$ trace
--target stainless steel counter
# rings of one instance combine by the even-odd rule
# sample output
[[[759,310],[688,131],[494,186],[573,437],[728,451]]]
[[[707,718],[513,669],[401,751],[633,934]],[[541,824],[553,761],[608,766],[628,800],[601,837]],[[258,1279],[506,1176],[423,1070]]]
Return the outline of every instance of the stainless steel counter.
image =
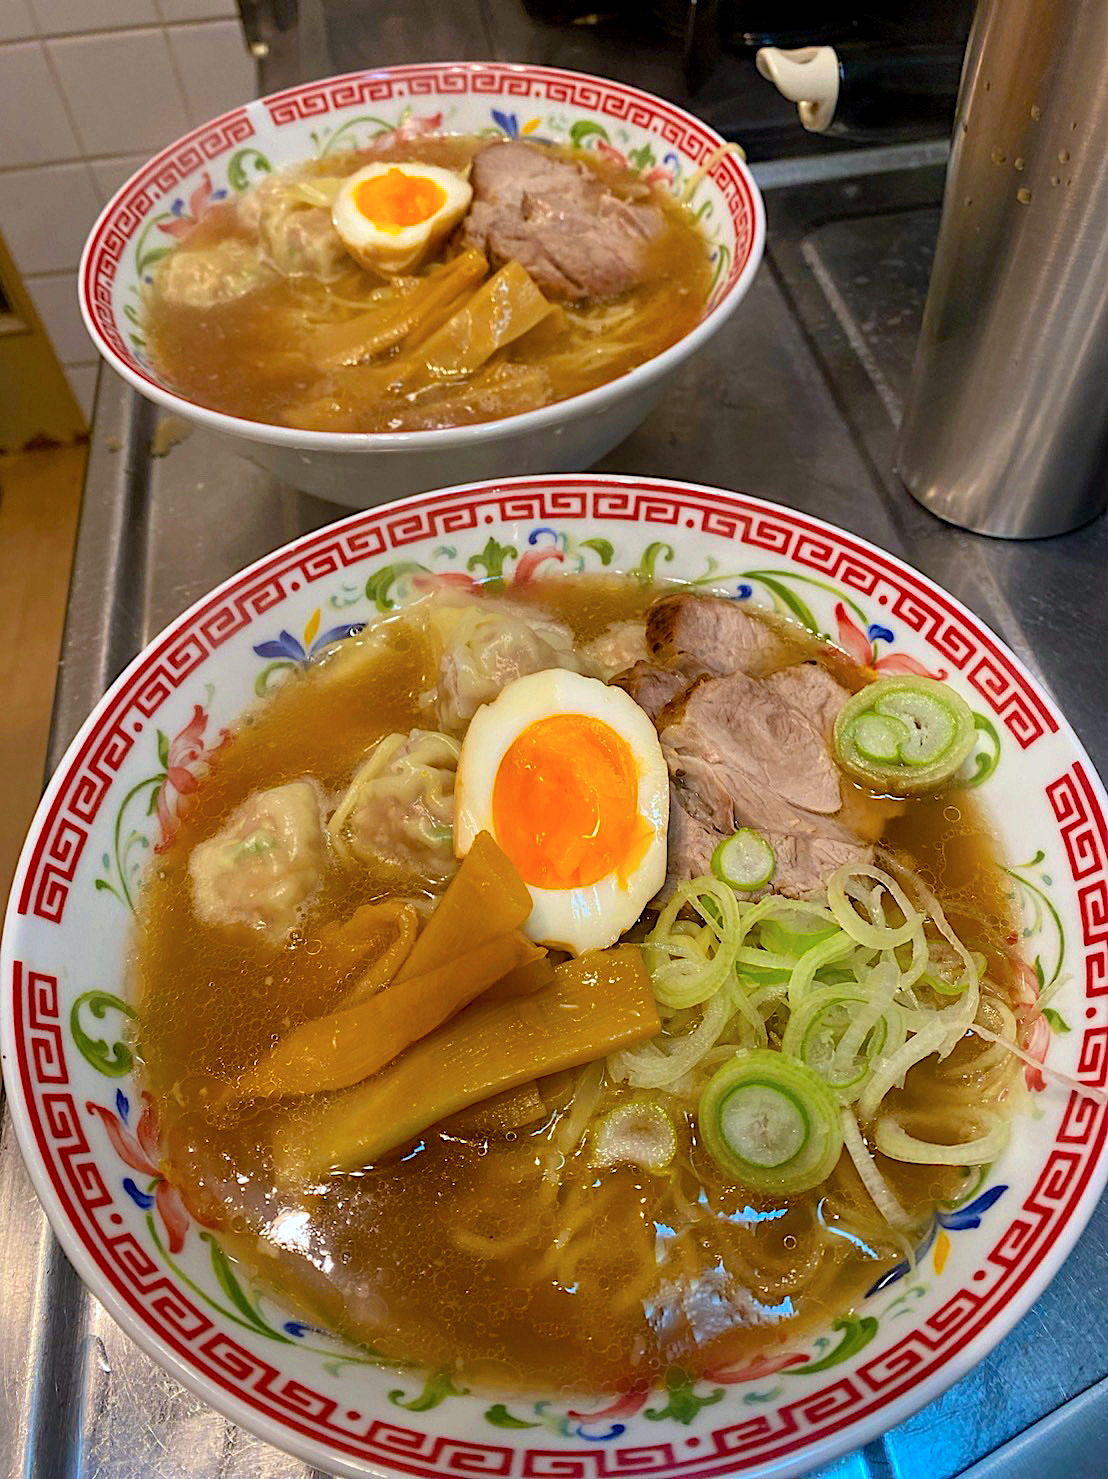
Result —
[[[1066,537],[1028,545],[995,543],[947,528],[917,507],[890,472],[893,439],[926,283],[941,184],[941,148],[915,147],[760,166],[769,214],[770,257],[736,317],[686,370],[663,406],[600,466],[608,470],[687,478],[748,491],[830,519],[909,559],[992,624],[1056,695],[1102,772],[1108,770],[1108,519]],[[232,1426],[159,1372],[84,1292],[55,1244],[35,1201],[5,1119],[0,1150],[0,1475],[52,1479],[307,1479],[310,1470]],[[51,766],[110,679],[161,626],[215,583],[264,551],[340,515],[341,510],[278,486],[195,431],[161,459],[148,455],[158,415],[106,370],[101,377],[51,741]],[[1108,1350],[1099,1328],[1108,1246],[1108,1211],[1103,1204],[1068,1262],[1041,1300],[990,1357],[940,1399],[879,1442],[823,1471],[825,1479],[970,1479],[1021,1479],[1024,1474],[1100,1479],[1108,1470],[1104,1444],[1093,1437],[1108,1400],[1089,1390],[1108,1377]],[[282,82],[279,65],[304,67],[303,44],[320,47],[317,70],[354,64],[318,34],[276,47],[270,84]],[[1053,1412],[1044,1461],[1034,1428],[1024,1448],[985,1457]],[[1066,1444],[1069,1420],[1080,1421],[1081,1442]]]

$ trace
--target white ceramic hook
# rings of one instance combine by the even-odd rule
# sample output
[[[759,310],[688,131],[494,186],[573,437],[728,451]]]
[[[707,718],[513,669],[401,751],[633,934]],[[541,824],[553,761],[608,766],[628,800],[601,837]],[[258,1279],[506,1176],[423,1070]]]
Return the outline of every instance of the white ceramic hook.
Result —
[[[798,105],[798,115],[805,129],[815,132],[825,132],[832,120],[838,100],[840,74],[838,57],[833,47],[824,45],[787,50],[773,47],[762,47],[756,54],[756,65],[760,74],[775,85],[784,97]]]

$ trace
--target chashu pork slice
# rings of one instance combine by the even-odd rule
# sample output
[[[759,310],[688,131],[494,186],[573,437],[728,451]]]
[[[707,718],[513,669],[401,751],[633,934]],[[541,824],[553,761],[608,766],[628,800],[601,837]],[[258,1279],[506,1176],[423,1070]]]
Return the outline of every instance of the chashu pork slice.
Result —
[[[820,666],[803,663],[764,681],[735,672],[723,677],[701,677],[668,703],[656,720],[672,783],[668,876],[660,901],[670,896],[677,882],[706,871],[716,844],[743,826],[765,835],[777,858],[772,890],[793,897],[803,898],[821,892],[829,873],[844,862],[869,861],[887,814],[881,802],[856,794],[845,811],[842,781],[830,751],[829,732],[836,711],[848,695]]]
[[[524,140],[493,143],[474,156],[472,175],[474,197],[461,234],[464,245],[483,251],[496,264],[515,259],[549,297],[571,301],[610,298],[628,290],[648,276],[650,242],[663,230],[664,218],[657,204],[624,201],[612,193],[594,170]]]
[[[689,686],[689,677],[672,669],[663,668],[646,661],[638,661],[609,680],[610,684],[622,688],[655,722],[664,708]]]
[[[647,613],[646,646],[652,662],[695,676],[706,673],[717,677],[737,672],[760,678],[796,663],[796,649],[772,625],[747,611],[741,603],[730,598],[677,591],[657,599]]]

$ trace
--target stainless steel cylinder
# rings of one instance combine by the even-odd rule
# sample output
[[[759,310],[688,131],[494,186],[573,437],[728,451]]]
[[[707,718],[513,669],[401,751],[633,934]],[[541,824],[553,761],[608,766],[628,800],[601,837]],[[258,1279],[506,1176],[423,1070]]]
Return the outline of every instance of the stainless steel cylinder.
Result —
[[[1108,502],[1108,0],[980,0],[964,67],[936,255],[897,453],[897,472],[916,499],[935,514],[966,529],[1005,538],[1035,538],[1073,529],[1102,511]]]

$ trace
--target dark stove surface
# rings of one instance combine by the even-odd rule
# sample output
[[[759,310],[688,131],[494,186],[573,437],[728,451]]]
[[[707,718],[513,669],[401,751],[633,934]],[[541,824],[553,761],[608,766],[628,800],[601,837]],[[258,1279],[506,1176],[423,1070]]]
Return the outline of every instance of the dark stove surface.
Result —
[[[685,39],[705,1],[688,6],[685,0],[646,0],[638,5],[565,3],[561,0],[406,0],[393,4],[374,0],[299,0],[299,20],[282,31],[273,13],[262,9],[257,16],[257,36],[267,46],[266,90],[276,90],[310,77],[405,63],[453,60],[524,61],[602,75],[646,89],[696,113],[725,137],[741,142],[750,160],[850,151],[864,141],[810,134],[801,127],[794,106],[757,74],[753,56],[768,28],[746,35],[737,19],[721,31],[713,0],[710,21],[701,21],[691,49]],[[848,24],[801,29],[797,20],[810,8],[798,5],[787,29],[773,35],[786,44],[853,32]],[[751,6],[752,19],[764,18],[766,6]],[[928,130],[907,131],[904,137],[928,137]],[[737,18],[745,6],[732,7]]]

